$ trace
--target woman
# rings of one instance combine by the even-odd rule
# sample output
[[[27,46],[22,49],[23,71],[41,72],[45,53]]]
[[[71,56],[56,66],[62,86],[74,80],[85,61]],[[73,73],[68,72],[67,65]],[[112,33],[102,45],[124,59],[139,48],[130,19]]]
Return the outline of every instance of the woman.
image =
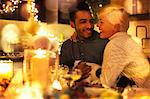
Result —
[[[104,57],[102,67],[102,74],[100,75],[100,79],[103,86],[111,87],[115,87],[117,86],[117,82],[121,76],[124,76],[131,80],[135,82],[135,84],[139,87],[150,87],[150,79],[148,82],[148,80],[150,77],[150,66],[148,61],[146,57],[145,57],[141,47],[135,42],[131,38],[127,33],[127,31],[129,27],[129,21],[127,12],[122,8],[115,6],[109,6],[98,12],[98,16],[99,20],[97,24],[98,27],[101,32],[100,34],[100,38],[107,38],[110,40],[106,46],[104,52]]]

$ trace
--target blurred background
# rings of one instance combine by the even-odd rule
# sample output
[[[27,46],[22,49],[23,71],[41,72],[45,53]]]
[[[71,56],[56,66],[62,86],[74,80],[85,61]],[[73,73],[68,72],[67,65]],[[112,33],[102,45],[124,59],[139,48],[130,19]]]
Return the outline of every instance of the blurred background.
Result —
[[[100,9],[108,4],[118,4],[124,7],[130,15],[130,26],[128,32],[138,44],[139,44],[145,49],[149,48],[150,42],[150,14],[150,10],[149,3],[150,5],[150,0],[4,0],[0,0],[0,36],[1,38],[2,31],[6,25],[11,24],[13,24],[17,26],[19,30],[19,35],[23,36],[28,32],[30,32],[30,34],[35,34],[36,30],[39,26],[39,24],[38,24],[32,20],[29,20],[30,15],[29,10],[31,10],[31,13],[33,13],[36,19],[36,20],[40,21],[44,28],[46,28],[48,32],[53,34],[59,38],[63,39],[61,40],[63,41],[70,37],[74,31],[74,29],[70,27],[69,23],[69,19],[68,8],[76,4],[81,1],[83,1],[87,2],[93,13],[93,15],[96,19],[96,12],[99,8]],[[29,6],[29,1],[33,4],[31,4],[32,11],[28,6]],[[95,26],[95,30],[97,30],[98,32],[98,30]],[[148,50],[150,54],[150,50],[148,49]],[[1,45],[0,48],[1,50]]]

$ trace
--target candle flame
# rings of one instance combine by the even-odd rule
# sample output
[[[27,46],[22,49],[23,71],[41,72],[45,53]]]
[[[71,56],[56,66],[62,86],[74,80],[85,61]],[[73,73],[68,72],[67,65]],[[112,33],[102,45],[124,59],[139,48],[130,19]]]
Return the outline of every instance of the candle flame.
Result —
[[[35,50],[36,55],[38,56],[42,56],[46,54],[46,50],[45,50],[37,49],[39,50]]]

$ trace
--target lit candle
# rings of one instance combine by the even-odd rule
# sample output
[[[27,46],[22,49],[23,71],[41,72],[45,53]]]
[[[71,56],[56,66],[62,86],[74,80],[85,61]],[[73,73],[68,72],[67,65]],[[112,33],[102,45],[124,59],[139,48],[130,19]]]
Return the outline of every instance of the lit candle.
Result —
[[[49,65],[49,58],[46,54],[46,50],[37,49],[39,50],[35,50],[36,55],[31,58],[31,76],[32,80],[37,82],[41,84],[42,88],[45,89],[48,83],[48,73],[49,67],[48,69]]]
[[[0,82],[2,79],[6,79],[10,80],[13,75],[13,61],[9,60],[1,60],[0,63]]]

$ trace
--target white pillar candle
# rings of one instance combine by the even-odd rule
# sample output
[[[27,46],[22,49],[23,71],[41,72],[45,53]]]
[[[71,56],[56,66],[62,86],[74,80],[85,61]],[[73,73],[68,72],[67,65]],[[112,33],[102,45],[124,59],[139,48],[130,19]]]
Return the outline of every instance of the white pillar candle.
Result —
[[[48,73],[49,67],[48,69],[49,65],[49,58],[46,54],[46,50],[42,50],[38,49],[40,50],[36,50],[36,55],[31,58],[31,73],[32,81],[36,81],[36,82],[40,83],[42,88],[45,89],[48,83]]]
[[[9,60],[1,60],[0,63],[0,82],[2,79],[6,79],[10,80],[13,75],[13,61]]]

